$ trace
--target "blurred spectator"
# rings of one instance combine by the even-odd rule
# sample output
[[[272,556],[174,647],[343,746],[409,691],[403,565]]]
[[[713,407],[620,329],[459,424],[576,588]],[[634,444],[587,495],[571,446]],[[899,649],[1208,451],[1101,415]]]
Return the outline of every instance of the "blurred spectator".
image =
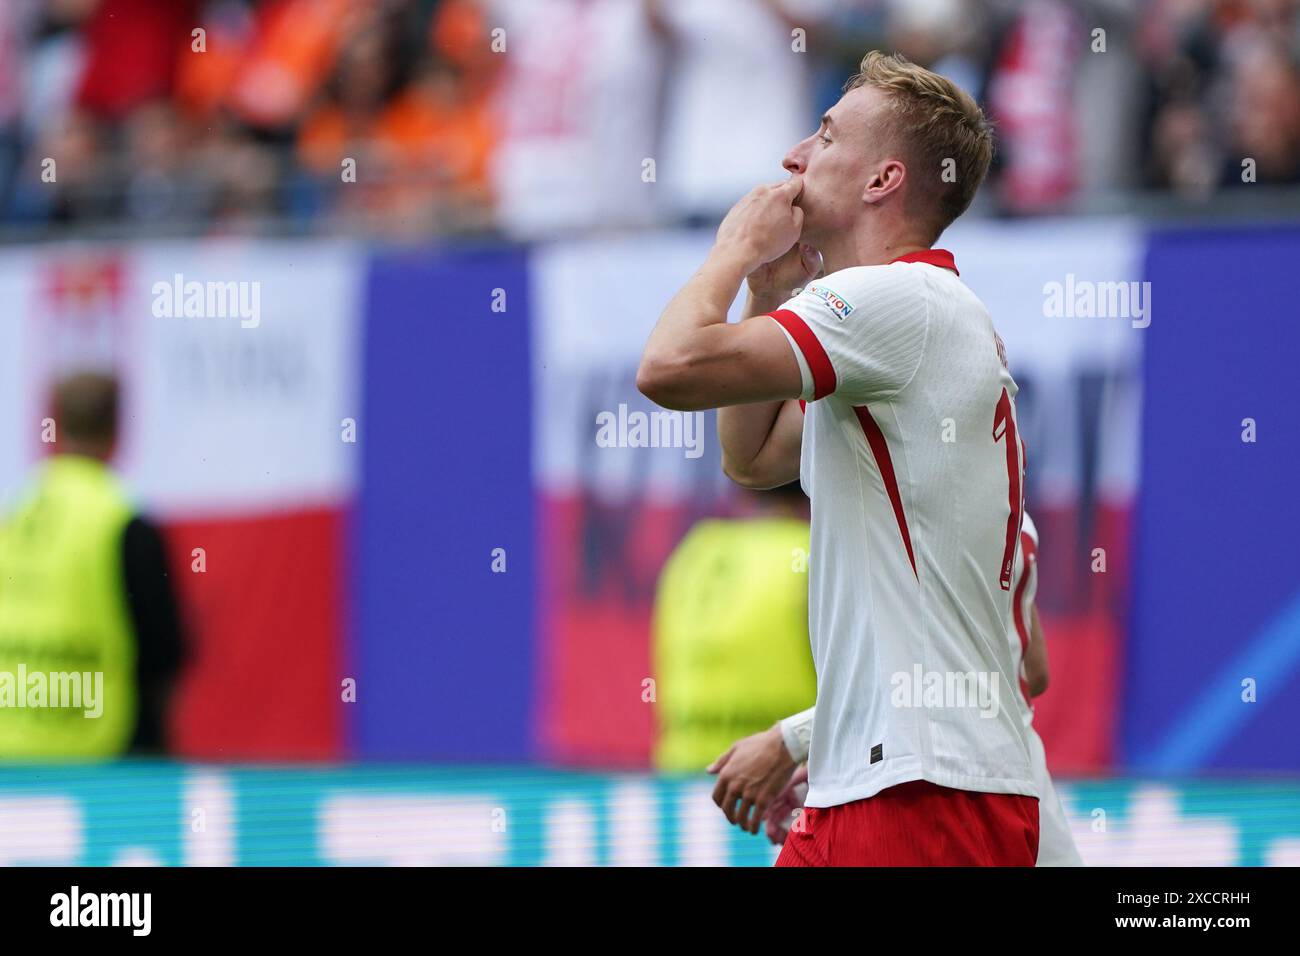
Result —
[[[181,224],[207,218],[211,211],[212,183],[193,162],[189,131],[169,100],[158,100],[138,107],[128,117],[124,126],[124,148],[122,176],[123,216],[134,222],[160,224]]]
[[[197,0],[100,0],[83,6],[92,8],[81,29],[84,40],[85,59],[77,96],[78,105],[93,116],[109,119],[121,119],[135,107],[171,93],[177,60],[188,42],[196,21]]]
[[[1255,180],[1261,183],[1300,184],[1300,71],[1294,58],[1278,40],[1261,38],[1253,45],[1252,52],[1235,63],[1229,81],[1229,132],[1224,177],[1228,185],[1243,183],[1242,160],[1251,159],[1255,165]]]
[[[383,201],[374,185],[391,180],[395,174],[395,149],[390,108],[405,84],[410,65],[394,22],[374,11],[356,25],[357,29],[343,40],[334,76],[329,82],[326,100],[304,123],[298,139],[299,158],[308,169],[326,180],[341,181],[343,160],[349,160],[356,165],[356,186],[339,192],[344,206],[373,206]]]
[[[988,53],[986,47],[991,39],[990,33],[991,21],[981,4],[966,0],[891,0],[888,4],[887,47],[947,77],[973,96],[980,96]],[[851,71],[856,72],[856,60]]]
[[[1075,77],[1080,56],[1084,53],[1087,36],[1074,9],[1063,0],[1031,0],[1015,18],[994,63],[987,96],[991,120],[997,130],[1000,171],[997,187],[1003,204],[1011,211],[1020,213],[1056,211],[1067,205],[1077,186],[1078,156],[1074,122]]]
[[[267,219],[287,207],[282,197],[283,161],[279,151],[271,144],[247,134],[246,129],[223,115],[215,120],[193,155],[186,160],[195,165],[211,193],[211,214],[210,231],[218,233],[241,233],[256,232],[266,224]]]
[[[438,225],[444,229],[456,225],[475,226],[487,223],[492,198],[488,167],[497,138],[486,98],[473,95],[473,81],[452,61],[437,59],[424,63],[412,85],[393,106],[390,115],[390,131],[401,177],[415,188],[428,188],[436,207]]]
[[[655,150],[661,64],[660,51],[642,0],[488,0],[490,24],[501,29],[503,75],[494,106],[503,137],[494,159],[492,178],[502,224],[511,235],[534,238],[568,230],[643,225],[653,221],[657,196],[669,162]]]
[[[484,96],[473,96],[462,68],[448,58],[424,58],[414,67],[403,46],[398,20],[377,17],[346,40],[328,98],[304,123],[298,141],[298,159],[336,198],[343,218],[378,219],[401,231],[426,231],[482,222],[489,203],[488,162],[495,137]]]
[[[828,0],[715,0],[706,4],[687,0],[646,0],[653,19],[669,44],[667,107],[659,173],[672,213],[692,221],[714,222],[755,185],[786,178],[780,162],[791,147],[812,133],[818,124],[812,94],[812,60],[820,29],[832,8]]]
[[[20,9],[16,4],[0,6],[0,198],[6,195],[21,154],[21,60]]]
[[[178,613],[160,534],[151,523],[138,516],[108,467],[117,438],[118,388],[112,376],[88,372],[69,376],[56,387],[53,406],[56,453],[43,464],[26,498],[0,524],[0,758],[105,758],[133,752],[158,752],[165,749],[165,726],[172,688],[181,663],[183,643]],[[59,705],[45,693],[35,705],[31,693],[33,679],[45,682],[50,695],[57,680],[77,685],[77,706]],[[19,706],[13,695],[23,694],[26,702]]]
[[[436,56],[453,64],[458,69],[465,96],[476,103],[491,93],[492,85],[498,73],[502,57],[493,52],[489,43],[489,27],[479,0],[442,0],[431,20],[430,45]]]
[[[1135,33],[1141,7],[1126,0],[1090,0],[1082,6],[1080,38],[1082,48],[1074,83],[1073,124],[1076,147],[1076,195],[1086,200],[1096,197],[1113,198],[1116,193],[1131,193],[1142,185],[1142,138],[1137,133],[1142,123],[1144,78],[1135,51]],[[1098,39],[1105,38],[1104,52],[1100,52]]]
[[[88,115],[73,110],[45,127],[33,150],[29,152],[21,169],[12,204],[12,217],[20,221],[49,221],[61,223],[105,219],[118,215],[119,208],[112,186],[112,156],[103,127]]]
[[[364,30],[382,5],[372,0],[273,0],[256,5],[253,20],[239,19],[234,11],[217,8],[222,17],[219,36],[229,36],[241,45],[237,54],[228,58],[224,68],[209,68],[208,82],[215,80],[220,89],[208,92],[208,97],[227,107],[236,118],[252,127],[269,130],[288,130],[302,117],[333,68],[339,52],[352,30]],[[242,27],[246,32],[241,35],[234,32]]]

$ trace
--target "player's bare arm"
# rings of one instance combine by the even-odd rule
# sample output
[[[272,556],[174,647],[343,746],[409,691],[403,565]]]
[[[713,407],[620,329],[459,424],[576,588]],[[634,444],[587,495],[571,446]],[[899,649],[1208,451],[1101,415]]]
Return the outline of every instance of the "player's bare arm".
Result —
[[[704,264],[666,307],[649,338],[637,373],[637,389],[664,408],[687,411],[798,398],[803,388],[799,364],[778,325],[765,317],[752,317],[736,324],[727,324],[727,312],[742,282],[752,273],[797,248],[804,212],[794,204],[803,185],[800,177],[794,176],[782,183],[756,187],[732,208],[719,227],[716,242]]]
[[[719,409],[718,428],[723,471],[732,480],[746,488],[762,490],[778,487],[798,479],[802,439],[804,413],[797,400],[785,400],[777,402],[752,404]]]
[[[717,425],[724,473],[742,486],[753,489],[773,488],[792,481],[797,477],[802,439],[803,412],[796,400],[787,399],[719,408]],[[748,277],[749,292],[744,312],[747,317],[761,316],[778,308],[788,297],[804,271],[802,264],[796,265],[800,275],[781,280],[779,286],[772,276],[779,265],[788,268],[789,260],[801,254],[797,246],[778,261],[762,266]]]
[[[803,410],[798,401],[789,400],[733,406],[718,409],[718,427],[724,473],[742,486],[753,489],[769,489],[793,481],[798,477],[803,427]],[[747,277],[749,291],[744,314],[751,317],[764,315],[776,310],[810,279],[822,272],[821,254],[807,244],[797,243],[781,257],[760,267]]]
[[[1030,638],[1027,644],[1024,657],[1024,666],[1026,679],[1031,697],[1039,696],[1046,691],[1049,681],[1048,664],[1044,634],[1035,602],[1032,609]]]

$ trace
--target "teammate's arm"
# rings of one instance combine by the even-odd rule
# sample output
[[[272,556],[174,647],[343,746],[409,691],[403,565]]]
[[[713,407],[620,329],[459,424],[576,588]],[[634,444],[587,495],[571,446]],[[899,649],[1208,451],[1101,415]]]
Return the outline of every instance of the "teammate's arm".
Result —
[[[1024,665],[1025,675],[1031,697],[1039,696],[1047,689],[1049,681],[1048,663],[1044,635],[1035,601],[1032,607],[1030,636],[1024,655]]]
[[[637,374],[638,390],[665,408],[690,411],[756,402],[775,402],[799,397],[803,392],[803,373],[780,325],[764,316],[752,317],[734,325],[726,323],[728,310],[746,276],[796,250],[804,212],[794,204],[803,186],[797,175],[784,183],[758,187],[737,203],[720,225],[717,240],[703,266],[668,304],[648,339]]]
[[[708,767],[707,771],[718,775],[713,798],[729,821],[752,833],[757,833],[770,804],[786,788],[799,763],[807,758],[814,708],[805,711],[780,721],[767,730],[737,741]]]

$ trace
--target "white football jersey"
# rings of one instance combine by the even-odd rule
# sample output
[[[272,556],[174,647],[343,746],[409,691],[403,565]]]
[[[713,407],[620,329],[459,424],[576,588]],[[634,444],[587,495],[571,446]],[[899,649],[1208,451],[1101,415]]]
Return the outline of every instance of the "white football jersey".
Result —
[[[869,797],[883,789],[920,778],[953,789],[1037,796],[1019,698],[1018,674],[1007,640],[1022,503],[1023,466],[1013,401],[1017,391],[987,310],[959,278],[950,253],[930,249],[884,265],[847,268],[813,282],[771,315],[784,330],[803,371],[805,408],[801,461],[801,484],[811,500],[810,634],[819,687],[809,757],[809,806],[826,807]]]
[[[1066,815],[1048,770],[1044,745],[1032,726],[1033,710],[1028,684],[1024,677],[1024,657],[1031,635],[1033,605],[1036,598],[1038,535],[1030,515],[1025,512],[1022,521],[1020,547],[1016,561],[1012,624],[1007,633],[1021,693],[1023,721],[1027,731],[1031,764],[1039,791],[1040,838],[1037,866],[1083,866],[1082,860],[1075,845]]]

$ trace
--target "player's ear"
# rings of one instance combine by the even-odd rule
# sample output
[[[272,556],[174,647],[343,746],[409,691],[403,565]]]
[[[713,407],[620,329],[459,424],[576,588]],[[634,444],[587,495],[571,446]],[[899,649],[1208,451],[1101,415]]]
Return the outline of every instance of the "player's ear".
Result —
[[[864,202],[877,203],[901,188],[906,178],[906,166],[898,159],[889,159],[881,162],[871,173],[864,187],[862,198]]]

